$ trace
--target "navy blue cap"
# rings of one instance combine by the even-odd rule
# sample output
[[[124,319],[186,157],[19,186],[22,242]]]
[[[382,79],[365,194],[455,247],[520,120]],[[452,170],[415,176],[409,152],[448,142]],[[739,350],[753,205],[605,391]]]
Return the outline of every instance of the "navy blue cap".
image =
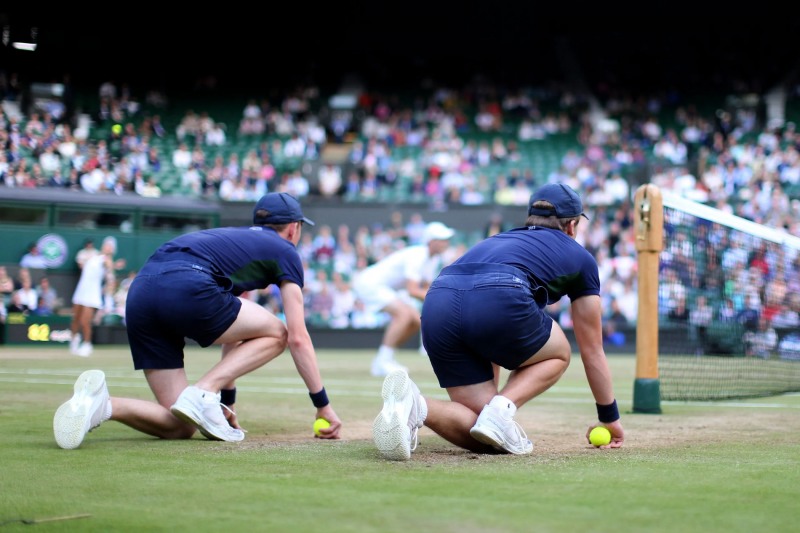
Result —
[[[555,216],[558,218],[570,218],[580,216],[588,218],[583,211],[582,202],[579,196],[569,185],[560,184],[546,184],[535,191],[530,197],[528,215],[545,216],[543,217]],[[539,201],[546,201],[553,205],[555,210],[536,208],[532,206]]]
[[[279,193],[269,193],[261,197],[254,208],[253,215],[253,224],[257,225],[272,224],[287,224],[293,222],[301,221],[313,226],[314,222],[307,218],[303,215],[299,201],[293,196],[284,192]]]

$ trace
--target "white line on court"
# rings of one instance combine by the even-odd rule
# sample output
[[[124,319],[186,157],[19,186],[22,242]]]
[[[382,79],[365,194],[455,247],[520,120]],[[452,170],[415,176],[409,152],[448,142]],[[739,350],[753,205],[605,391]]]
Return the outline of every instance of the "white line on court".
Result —
[[[74,385],[74,379],[83,369],[70,370],[66,369],[53,370],[39,369],[0,369],[0,382],[9,383],[22,383],[34,385],[63,385],[68,387]],[[307,395],[308,391],[297,378],[287,378],[251,376],[246,378],[247,383],[237,384],[237,389],[242,392],[274,394]],[[362,380],[326,380],[326,387],[332,396],[337,395],[353,397],[370,397],[380,401],[381,381],[376,378],[374,382]],[[761,402],[757,399],[751,402],[735,401],[661,401],[666,405],[677,405],[691,407],[724,407],[747,408],[788,409],[800,409],[800,404],[773,402]],[[573,398],[565,395],[579,393],[585,395],[589,391],[583,388],[554,386],[544,394],[535,399],[535,403],[586,403],[587,397]],[[112,380],[111,388],[129,388],[144,389],[148,388],[146,381],[131,373],[121,372],[106,372],[106,377]],[[425,391],[426,396],[439,399],[447,399],[447,395],[433,382],[419,381],[418,385]],[[785,396],[798,396],[796,392]],[[296,387],[286,386],[297,383]],[[429,393],[430,390],[436,390],[436,393]],[[624,401],[631,400],[620,398]]]

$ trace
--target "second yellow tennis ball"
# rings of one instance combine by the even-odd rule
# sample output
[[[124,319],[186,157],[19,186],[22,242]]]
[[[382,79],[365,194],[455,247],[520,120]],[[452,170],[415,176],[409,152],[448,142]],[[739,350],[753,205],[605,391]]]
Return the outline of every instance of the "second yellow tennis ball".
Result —
[[[589,439],[592,445],[597,447],[609,444],[611,441],[611,435],[608,429],[602,426],[599,426],[592,429],[589,435]]]
[[[319,418],[315,420],[313,426],[313,430],[316,436],[320,436],[320,430],[330,427],[330,423],[323,418]]]

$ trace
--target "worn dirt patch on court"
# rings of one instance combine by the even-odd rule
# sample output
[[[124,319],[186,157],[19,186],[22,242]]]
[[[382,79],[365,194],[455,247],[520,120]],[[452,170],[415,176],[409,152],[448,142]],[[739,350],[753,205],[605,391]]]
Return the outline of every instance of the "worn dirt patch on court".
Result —
[[[785,411],[745,413],[734,407],[718,408],[712,415],[684,415],[677,417],[668,412],[659,415],[637,414],[623,414],[622,421],[626,431],[626,441],[622,449],[598,450],[586,442],[584,435],[587,427],[579,427],[573,417],[526,413],[524,408],[518,412],[517,420],[522,424],[534,444],[534,450],[530,456],[518,457],[502,454],[477,454],[454,446],[440,438],[428,428],[421,428],[419,435],[419,446],[412,456],[414,463],[446,464],[470,461],[519,461],[538,463],[558,462],[596,453],[615,453],[623,456],[657,451],[670,448],[688,448],[729,441],[733,431],[741,442],[759,442],[789,439],[800,433],[800,416],[786,416]],[[278,447],[309,442],[308,434],[304,432],[251,435],[240,445],[243,449]],[[346,423],[341,442],[354,441],[372,442],[372,420],[355,420]]]

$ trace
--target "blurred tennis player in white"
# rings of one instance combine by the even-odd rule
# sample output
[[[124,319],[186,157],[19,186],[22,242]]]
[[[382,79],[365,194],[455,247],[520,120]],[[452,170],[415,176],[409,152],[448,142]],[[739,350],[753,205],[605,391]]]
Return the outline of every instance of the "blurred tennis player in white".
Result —
[[[454,230],[440,222],[432,222],[426,225],[423,235],[422,244],[409,246],[394,252],[357,274],[354,279],[353,288],[357,296],[364,304],[366,309],[372,312],[385,312],[391,317],[384,331],[382,342],[371,364],[371,375],[376,376],[384,376],[395,369],[406,369],[395,360],[395,351],[420,330],[420,314],[421,304],[431,283],[443,266],[443,253],[450,247],[450,240],[455,234]]]

